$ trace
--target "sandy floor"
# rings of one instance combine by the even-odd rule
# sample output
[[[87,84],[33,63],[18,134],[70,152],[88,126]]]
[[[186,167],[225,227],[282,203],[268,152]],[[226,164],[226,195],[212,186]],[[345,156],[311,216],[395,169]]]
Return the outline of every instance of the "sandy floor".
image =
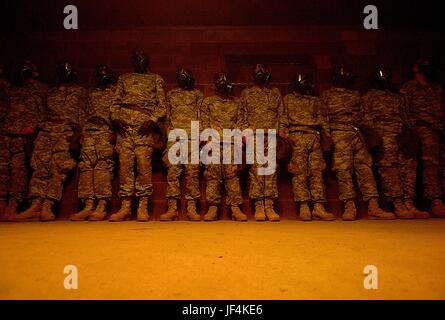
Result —
[[[45,223],[0,224],[0,298],[5,299],[200,299],[396,299],[420,298],[445,299],[445,220],[413,221],[393,221],[385,222],[362,220],[351,224],[338,221],[332,223],[287,221],[275,224],[249,222],[244,224],[227,221],[208,223],[175,222],[171,223],[152,222],[148,223],[127,222],[119,224],[107,223],[75,223],[64,221]],[[363,286],[363,267],[370,264],[377,266],[379,274],[379,290],[365,290]],[[66,290],[63,285],[65,265],[77,265],[79,290]]]

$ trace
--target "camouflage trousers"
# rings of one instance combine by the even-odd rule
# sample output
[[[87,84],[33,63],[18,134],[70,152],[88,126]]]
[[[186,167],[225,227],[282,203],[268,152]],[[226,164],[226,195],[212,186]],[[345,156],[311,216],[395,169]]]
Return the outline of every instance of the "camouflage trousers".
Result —
[[[339,189],[339,199],[345,201],[355,199],[356,196],[354,188],[353,176],[355,176],[364,201],[367,201],[371,198],[379,197],[372,169],[372,160],[362,136],[357,131],[352,131],[332,130],[331,136],[334,144],[333,165],[333,169],[337,177]]]
[[[113,146],[109,141],[111,132],[106,130],[102,131],[88,131],[84,133],[83,144],[81,154],[81,160],[79,166],[78,198],[83,199],[110,199],[112,196],[112,172],[114,167],[113,154]]]
[[[173,199],[181,199],[181,176],[184,172],[185,184],[185,198],[188,200],[192,200],[196,199],[200,197],[199,176],[199,172],[200,164],[191,164],[190,161],[193,155],[191,149],[190,145],[190,141],[188,141],[188,164],[172,164],[169,159],[168,155],[169,149],[176,143],[169,141],[166,149],[163,155],[163,161],[167,169],[167,186],[166,197]]]
[[[206,166],[204,176],[206,183],[206,200],[211,205],[218,205],[221,201],[221,185],[224,183],[226,194],[226,201],[228,205],[241,205],[243,201],[239,180],[238,173],[239,166],[236,164],[223,164],[221,159],[221,164],[210,164]],[[224,151],[222,147],[220,149],[220,154],[222,155]],[[233,145],[229,147],[233,155]]]
[[[135,194],[138,197],[147,197],[151,195],[153,191],[152,178],[152,157],[154,150],[151,136],[141,136],[137,134],[138,127],[127,128],[127,134],[124,136],[118,135],[116,145],[116,151],[119,156],[119,178],[120,184],[119,197],[130,197]],[[136,165],[137,176],[135,179],[135,163]]]
[[[289,138],[292,140],[292,157],[288,166],[288,170],[292,175],[292,183],[294,198],[295,201],[300,202],[305,202],[309,201],[318,202],[326,202],[325,185],[323,177],[323,172],[326,168],[326,164],[323,158],[323,154],[320,142],[320,135],[316,133],[295,132],[290,134]]]
[[[251,165],[249,169],[249,197],[254,200],[273,199],[278,198],[277,177],[277,170],[274,170],[273,173],[266,175],[258,175],[258,169],[267,167],[267,165],[260,164],[255,160],[254,164]],[[268,142],[267,138],[265,138],[264,145],[264,154],[267,154]]]
[[[5,201],[10,198],[14,198],[21,202],[25,198],[27,187],[27,168],[25,150],[25,138],[18,136],[12,136],[0,135],[0,200]]]
[[[53,132],[41,131],[38,136],[34,144],[34,150],[32,155],[31,164],[33,171],[32,177],[30,183],[30,197],[38,197],[47,198],[58,201],[62,198],[63,185],[69,172],[75,168],[76,162],[71,156],[69,148],[69,141],[72,135],[72,131]]]
[[[422,179],[423,191],[425,198],[432,200],[433,199],[442,197],[442,193],[440,179],[440,158],[441,144],[439,134],[434,129],[423,126],[418,126],[415,128],[421,142],[421,159],[423,166],[423,172]]]
[[[379,149],[377,161],[378,171],[381,181],[384,196],[389,200],[393,200],[395,198],[404,198],[413,199],[415,196],[415,188],[417,171],[417,162],[415,158],[410,159],[405,156],[398,150],[397,135],[396,133],[382,133],[382,144]]]

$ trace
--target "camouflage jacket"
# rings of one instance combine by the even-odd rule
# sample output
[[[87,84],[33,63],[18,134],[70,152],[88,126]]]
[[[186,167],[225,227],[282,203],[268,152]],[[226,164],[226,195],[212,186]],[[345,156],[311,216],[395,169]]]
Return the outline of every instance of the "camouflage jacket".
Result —
[[[200,121],[201,117],[200,112],[201,106],[203,99],[203,93],[197,89],[191,90],[186,90],[179,88],[170,90],[167,94],[167,114],[168,130],[179,129],[186,130],[190,138],[191,132],[191,121]]]
[[[285,130],[286,134],[296,131],[308,131],[306,132],[322,131],[326,135],[330,136],[329,124],[327,116],[327,111],[326,107],[321,99],[317,97],[304,95],[297,93],[292,93],[285,96],[283,100],[284,100],[285,111],[280,120],[281,125]]]
[[[35,80],[21,87],[12,87],[10,90],[9,107],[1,126],[1,130],[4,134],[19,135],[24,127],[29,127],[36,129],[40,123],[44,120],[45,114],[45,108],[47,91],[48,89],[46,85]]]
[[[101,88],[95,88],[91,90],[90,89],[88,102],[89,106],[90,114],[84,127],[84,131],[111,131],[111,108],[114,102],[114,97],[115,87],[108,87],[103,89]],[[93,118],[98,118],[101,120],[98,122],[93,120]],[[99,122],[103,121],[103,123]]]
[[[442,90],[439,84],[434,83],[424,86],[415,80],[411,80],[403,85],[400,92],[406,95],[408,106],[408,114],[414,124],[417,124],[430,126],[438,130],[442,130],[444,123],[444,116],[442,108],[443,100]]]
[[[362,101],[359,91],[355,91],[344,88],[337,88],[333,87],[323,92],[321,97],[327,108],[329,123],[331,129],[344,130],[353,130],[357,127],[364,124],[364,115]]]
[[[253,86],[243,90],[241,94],[241,103],[246,121],[247,127],[253,130],[260,129],[274,129],[278,131],[285,131],[280,126],[279,120],[284,112],[284,106],[282,97],[278,88],[261,88],[257,86]]]
[[[159,75],[151,73],[146,74],[128,73],[119,77],[116,87],[115,100],[112,109],[112,119],[122,120],[131,126],[136,127],[140,126],[145,122],[151,120],[155,122],[164,117],[166,112],[165,89],[165,85],[163,80]],[[137,106],[136,110],[130,106]]]
[[[88,93],[86,89],[76,84],[64,84],[48,90],[47,103],[47,117],[45,122],[41,126],[42,130],[49,131],[64,131],[71,130],[73,126],[82,127],[91,113],[88,104]]]
[[[398,133],[401,131],[403,124],[408,124],[405,99],[401,95],[393,93],[388,90],[380,90],[372,89],[363,96],[363,102],[365,121],[373,124],[373,127],[381,133]]]
[[[223,137],[223,129],[238,129],[243,130],[247,127],[240,101],[240,100],[234,97],[225,98],[217,96],[212,96],[204,99],[201,111],[201,119],[202,129],[211,128],[217,130],[220,135],[221,140]]]

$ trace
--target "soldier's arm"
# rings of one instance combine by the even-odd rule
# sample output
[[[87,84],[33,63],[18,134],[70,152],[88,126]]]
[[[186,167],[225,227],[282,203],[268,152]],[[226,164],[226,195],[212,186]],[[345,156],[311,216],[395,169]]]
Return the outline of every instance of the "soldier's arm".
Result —
[[[210,103],[209,98],[205,98],[207,99],[204,99],[202,105],[201,103],[200,112],[200,116],[201,128],[202,130],[211,127],[210,118]]]
[[[120,120],[120,113],[122,101],[122,98],[124,94],[124,86],[123,81],[121,77],[119,77],[119,78],[116,85],[114,95],[114,100],[112,105],[110,108],[110,117],[112,121],[115,120]]]
[[[328,116],[327,107],[323,100],[321,99],[317,99],[317,112],[318,122],[320,125],[321,130],[324,135],[329,136],[330,136],[330,129]]]
[[[247,119],[246,120],[246,115],[243,108],[242,107],[241,101],[239,99],[235,98],[235,102],[238,106],[237,119],[236,128],[242,130],[248,128]]]
[[[89,102],[89,97],[88,92],[86,89],[82,88],[79,99],[79,113],[78,124],[81,130],[85,124],[90,116],[94,114],[94,110]]]
[[[155,122],[157,122],[162,118],[166,116],[167,109],[166,100],[166,96],[165,83],[163,79],[159,76],[157,77],[156,78],[156,94],[158,102],[157,106],[155,108],[152,119]]]
[[[374,116],[372,110],[373,110],[372,103],[372,96],[371,98],[369,94],[367,94],[362,97],[361,101],[362,107],[362,118],[364,123],[368,126],[369,126],[373,127],[374,123]]]
[[[279,127],[278,132],[279,134],[283,134],[286,136],[288,135],[289,127],[288,109],[288,105],[285,100],[286,99],[281,98],[281,103],[280,101],[281,106],[279,108],[280,112],[279,113]]]

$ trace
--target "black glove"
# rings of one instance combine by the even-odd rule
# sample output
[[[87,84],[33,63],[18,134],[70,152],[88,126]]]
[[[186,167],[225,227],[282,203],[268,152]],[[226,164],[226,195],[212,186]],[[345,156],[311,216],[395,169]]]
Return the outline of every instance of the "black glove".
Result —
[[[138,135],[143,136],[145,136],[151,133],[155,127],[155,122],[151,120],[148,121],[144,122],[141,127],[140,127],[138,131]]]

